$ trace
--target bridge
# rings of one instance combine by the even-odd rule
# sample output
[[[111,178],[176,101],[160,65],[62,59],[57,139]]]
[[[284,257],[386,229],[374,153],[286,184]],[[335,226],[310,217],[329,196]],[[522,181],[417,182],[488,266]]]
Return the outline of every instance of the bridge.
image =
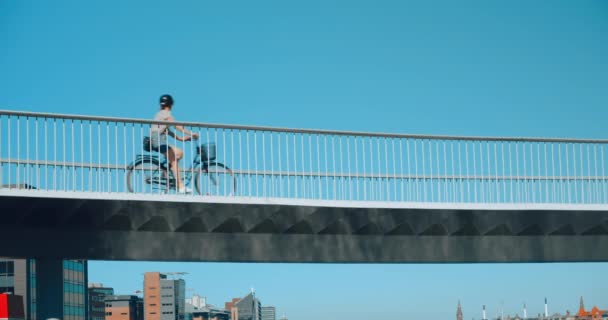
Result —
[[[0,110],[0,233],[5,240],[0,246],[0,256],[121,260],[387,263],[608,261],[608,183],[605,171],[608,140],[441,136],[334,131],[179,122],[200,136],[199,141],[174,143],[185,152],[180,172],[197,191],[190,194],[176,193],[162,163],[153,161],[133,162],[141,155],[153,156],[143,142],[153,125],[168,123],[143,120]],[[199,158],[204,168],[190,163]]]

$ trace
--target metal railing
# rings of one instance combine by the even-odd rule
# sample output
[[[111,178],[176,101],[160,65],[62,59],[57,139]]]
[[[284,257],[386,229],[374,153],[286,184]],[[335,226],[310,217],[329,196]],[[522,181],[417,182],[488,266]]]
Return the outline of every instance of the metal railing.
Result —
[[[237,201],[239,197],[363,201],[442,203],[501,203],[608,204],[608,186],[605,169],[607,140],[470,137],[389,134],[244,126],[183,122],[172,123],[144,120],[8,111],[0,111],[0,173],[3,187],[62,192],[127,193],[157,193],[161,196],[175,193],[174,188],[160,183],[154,188],[155,180],[148,177],[155,168],[129,167],[139,154],[145,154],[142,142],[154,124],[181,125],[201,136],[197,142],[170,141],[185,152],[181,170],[183,176],[206,176],[198,180],[201,193],[232,197]],[[190,163],[197,156],[196,147],[206,143],[215,143],[217,160],[231,169],[217,172],[211,166],[204,171]],[[130,190],[126,180],[130,178],[146,187]],[[210,193],[211,184],[222,181],[222,189]],[[194,192],[192,197],[202,196]],[[213,159],[202,159],[208,163]]]

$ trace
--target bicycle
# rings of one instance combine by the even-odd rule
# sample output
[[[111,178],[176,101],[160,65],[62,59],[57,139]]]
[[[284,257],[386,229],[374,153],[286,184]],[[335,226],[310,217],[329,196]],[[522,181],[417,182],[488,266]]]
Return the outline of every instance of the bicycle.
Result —
[[[236,190],[236,181],[232,171],[229,167],[222,163],[216,161],[216,147],[214,143],[205,143],[207,144],[197,145],[195,155],[192,164],[190,168],[182,172],[182,180],[185,185],[189,185],[194,175],[195,191],[201,195],[226,196],[231,196],[235,194]],[[151,152],[159,152],[159,149],[153,147],[149,137],[145,137],[143,143],[143,150],[151,153],[137,155],[134,161],[127,168],[127,187],[129,192],[134,193],[167,193],[172,190],[176,190],[177,186],[176,180],[168,165],[165,157],[161,160],[160,156]]]

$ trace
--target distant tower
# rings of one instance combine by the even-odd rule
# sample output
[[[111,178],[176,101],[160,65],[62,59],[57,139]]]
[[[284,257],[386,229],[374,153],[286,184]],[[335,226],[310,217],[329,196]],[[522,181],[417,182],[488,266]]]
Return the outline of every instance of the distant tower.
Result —
[[[527,318],[527,312],[526,305],[524,302],[523,309],[523,319],[526,320]]]
[[[482,316],[482,320],[486,320],[486,312],[485,305],[483,305]]]
[[[461,307],[460,301],[458,301],[457,314],[457,320],[463,320],[463,315]]]
[[[547,298],[545,298],[545,315],[544,313],[545,318],[548,318],[548,311]]]
[[[585,314],[585,310],[584,305],[583,298],[581,295],[580,301],[579,314],[581,315]]]

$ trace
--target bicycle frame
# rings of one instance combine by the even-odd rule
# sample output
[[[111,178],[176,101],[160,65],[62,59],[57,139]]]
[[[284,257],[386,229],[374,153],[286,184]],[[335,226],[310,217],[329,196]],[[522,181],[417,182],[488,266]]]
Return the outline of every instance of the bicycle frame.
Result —
[[[136,163],[145,162],[158,163],[162,170],[167,172],[169,179],[175,179],[172,170],[169,168],[166,157],[162,157],[157,154],[150,153],[137,155],[133,163],[129,165],[129,169],[135,166]],[[196,152],[196,154],[189,169],[183,170],[182,179],[185,185],[190,185],[191,182],[194,176],[195,169],[199,168],[202,170],[208,169],[209,164],[216,163],[213,161],[208,162],[201,158],[200,154]]]

